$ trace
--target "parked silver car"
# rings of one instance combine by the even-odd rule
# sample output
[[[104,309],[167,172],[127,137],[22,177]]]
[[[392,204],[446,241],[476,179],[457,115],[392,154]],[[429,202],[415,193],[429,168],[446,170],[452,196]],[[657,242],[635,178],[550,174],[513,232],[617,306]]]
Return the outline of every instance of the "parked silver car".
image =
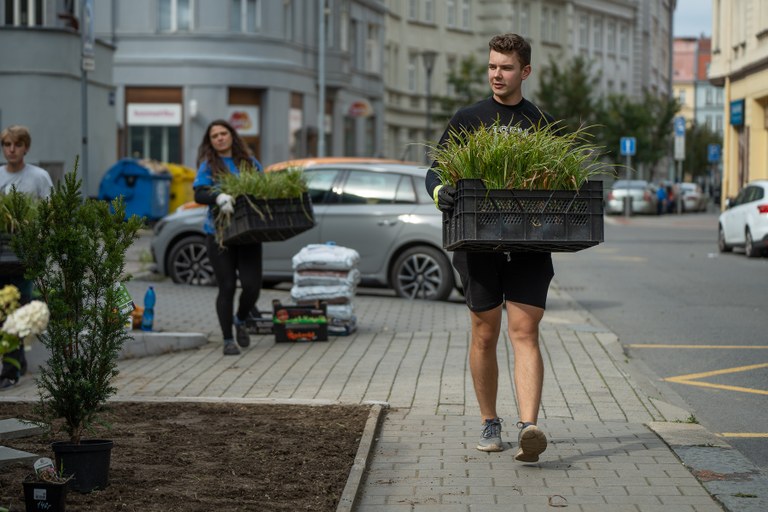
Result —
[[[655,187],[647,181],[643,180],[617,180],[612,186],[608,194],[605,210],[607,214],[623,214],[625,211],[625,201],[628,196],[631,202],[631,214],[657,214],[657,199]]]
[[[288,167],[302,167],[307,179],[316,222],[315,227],[285,241],[263,243],[263,282],[270,284],[293,280],[292,257],[308,244],[332,241],[338,245],[353,248],[360,254],[361,285],[390,287],[401,297],[435,300],[446,300],[459,282],[448,255],[442,248],[442,215],[426,192],[424,184],[426,169],[415,164],[387,160],[339,158],[328,158],[277,164],[268,167],[267,171]],[[206,211],[204,207],[185,207],[161,219],[155,227],[151,248],[159,273],[170,276],[174,282],[201,285],[214,284],[214,276],[207,255],[202,228]]]

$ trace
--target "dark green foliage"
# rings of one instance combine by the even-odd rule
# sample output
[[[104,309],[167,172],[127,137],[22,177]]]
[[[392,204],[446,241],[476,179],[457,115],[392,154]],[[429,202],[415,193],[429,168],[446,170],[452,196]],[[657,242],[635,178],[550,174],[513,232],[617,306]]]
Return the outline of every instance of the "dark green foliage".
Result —
[[[26,223],[13,241],[26,266],[26,277],[34,280],[41,298],[50,308],[50,320],[47,331],[40,336],[40,342],[50,350],[51,356],[37,378],[40,395],[38,411],[44,421],[62,420],[71,441],[77,443],[102,410],[106,400],[116,391],[111,382],[117,374],[117,355],[129,335],[124,327],[128,314],[119,312],[116,284],[124,280],[125,253],[136,237],[143,222],[135,216],[124,222],[125,205],[119,198],[112,203],[112,213],[107,202],[82,198],[81,183],[75,171],[66,175],[64,182],[57,185],[49,200],[39,202],[37,217]]]
[[[560,121],[567,131],[575,131],[580,128],[590,126],[589,132],[593,132],[592,127],[597,121],[599,114],[599,98],[594,98],[594,93],[598,88],[601,73],[592,71],[593,63],[581,56],[576,57],[561,68],[551,55],[548,64],[541,70],[538,93],[536,97],[536,102],[539,107]]]
[[[672,129],[672,121],[680,106],[675,98],[659,98],[646,91],[641,101],[634,101],[624,95],[611,95],[606,98],[602,112],[598,121],[600,129],[596,136],[600,144],[605,147],[607,156],[615,162],[621,162],[623,158],[620,154],[620,138],[624,136],[632,136],[637,138],[637,153],[633,158],[633,162],[653,165],[669,153],[673,134]]]
[[[440,122],[447,122],[458,109],[475,103],[490,96],[487,74],[487,62],[478,62],[474,55],[462,58],[456,69],[451,69],[448,74],[447,80],[453,91],[453,96],[435,96],[436,103],[440,106],[439,112],[435,114],[435,119]]]
[[[708,144],[722,144],[722,137],[710,130],[707,125],[700,125],[694,124],[686,129],[686,147],[685,159],[683,162],[683,172],[693,178],[708,175],[709,169],[712,164],[708,160]]]

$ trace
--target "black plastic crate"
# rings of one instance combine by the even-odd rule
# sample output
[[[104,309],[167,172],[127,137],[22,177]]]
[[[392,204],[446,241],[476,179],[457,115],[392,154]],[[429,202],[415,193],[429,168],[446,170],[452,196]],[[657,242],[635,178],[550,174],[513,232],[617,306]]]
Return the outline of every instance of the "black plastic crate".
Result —
[[[455,208],[450,214],[443,214],[443,246],[447,250],[518,252],[523,251],[562,252],[574,252],[596,245],[604,240],[604,214],[602,181],[588,181],[578,191],[558,190],[521,190],[487,189],[481,180],[477,179],[458,180]]]
[[[304,193],[301,198],[289,199],[258,199],[251,197],[240,196],[236,198],[235,211],[231,218],[230,224],[224,229],[223,240],[224,245],[241,245],[258,242],[281,241],[292,237],[315,226],[312,204],[308,193]]]

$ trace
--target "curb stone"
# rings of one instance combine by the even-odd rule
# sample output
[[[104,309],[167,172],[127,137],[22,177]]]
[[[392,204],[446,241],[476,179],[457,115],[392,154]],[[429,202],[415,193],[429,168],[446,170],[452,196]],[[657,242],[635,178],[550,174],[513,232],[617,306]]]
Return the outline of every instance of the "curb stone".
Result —
[[[700,425],[687,423],[649,422],[648,427],[656,433],[671,449],[713,498],[717,500],[727,512],[765,512],[768,508],[768,476],[764,475],[757,466],[721,438],[710,432]]]
[[[385,410],[389,408],[388,403],[374,403],[369,413],[355,458],[354,463],[351,469],[344,489],[339,501],[336,512],[350,512],[354,509],[359,492],[360,486],[367,468],[369,459]]]

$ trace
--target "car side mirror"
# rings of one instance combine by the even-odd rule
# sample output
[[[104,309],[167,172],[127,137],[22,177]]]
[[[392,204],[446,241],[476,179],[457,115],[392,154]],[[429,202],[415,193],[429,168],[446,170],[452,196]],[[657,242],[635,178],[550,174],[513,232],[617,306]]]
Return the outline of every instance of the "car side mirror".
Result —
[[[726,198],[725,203],[725,209],[731,208],[734,204],[735,200],[732,198]]]

